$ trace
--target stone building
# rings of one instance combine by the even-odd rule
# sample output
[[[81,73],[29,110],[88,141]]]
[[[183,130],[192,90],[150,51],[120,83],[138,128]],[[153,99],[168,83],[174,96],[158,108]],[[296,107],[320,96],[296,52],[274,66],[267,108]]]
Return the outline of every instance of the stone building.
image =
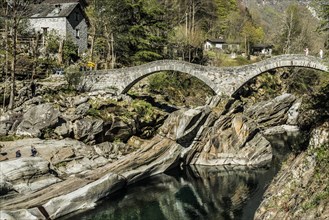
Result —
[[[204,48],[206,51],[211,50],[239,50],[240,48],[240,44],[235,42],[228,42],[224,39],[222,38],[218,38],[220,39],[207,39],[204,43]]]
[[[88,19],[84,11],[84,4],[81,4],[79,0],[46,0],[39,4],[32,5],[31,13],[29,18],[30,28],[43,34],[43,40],[51,30],[53,31],[63,39],[66,40],[72,40],[78,47],[78,53],[81,54],[87,50],[87,39]]]

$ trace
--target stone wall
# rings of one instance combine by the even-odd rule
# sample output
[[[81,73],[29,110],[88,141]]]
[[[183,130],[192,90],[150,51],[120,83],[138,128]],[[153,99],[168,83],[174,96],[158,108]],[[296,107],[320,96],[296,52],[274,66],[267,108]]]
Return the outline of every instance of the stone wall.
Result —
[[[86,75],[82,83],[87,89],[93,90],[114,89],[118,94],[125,93],[135,84],[142,79],[154,73],[162,71],[175,71],[187,73],[198,78],[211,88],[217,94],[221,94],[229,96],[233,95],[239,88],[253,78],[269,70],[284,67],[305,67],[329,72],[328,64],[318,58],[312,56],[296,55],[281,55],[264,60],[253,64],[236,67],[227,67],[223,68],[199,65],[177,60],[161,60],[148,63],[143,65],[127,68],[86,72]]]
[[[79,54],[81,54],[87,50],[87,45],[88,29],[86,21],[80,8],[76,7],[67,18],[65,17],[61,17],[39,18],[30,18],[29,21],[30,25],[30,29],[35,29],[35,31],[39,31],[43,34],[43,28],[48,28],[48,33],[53,31],[62,38],[67,40],[69,39],[73,41],[78,47]],[[75,30],[79,30],[79,35],[78,37]],[[77,12],[79,15],[77,20],[76,16]]]
[[[35,29],[35,31],[39,31],[42,33],[43,33],[43,29],[41,28],[48,28],[48,32],[50,32],[53,30],[55,30],[56,34],[57,34],[63,38],[66,38],[66,18],[64,17],[54,17],[50,18],[41,18],[43,19],[37,18],[33,18],[29,19],[30,27],[31,29]]]
[[[71,39],[78,47],[79,54],[81,54],[87,50],[87,45],[88,29],[86,21],[83,16],[82,12],[80,8],[76,7],[67,18],[66,21],[66,25],[67,37]],[[76,31],[79,30],[79,35],[78,37]],[[76,17],[77,12],[79,15],[77,19]]]

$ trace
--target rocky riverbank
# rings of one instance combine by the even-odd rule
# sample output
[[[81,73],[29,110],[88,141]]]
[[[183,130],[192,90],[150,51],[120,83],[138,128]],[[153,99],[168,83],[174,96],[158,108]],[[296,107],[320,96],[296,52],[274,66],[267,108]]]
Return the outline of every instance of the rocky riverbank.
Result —
[[[26,100],[13,111],[2,114],[0,118],[0,136],[7,141],[0,141],[1,150],[0,217],[8,219],[54,219],[72,212],[93,207],[98,200],[118,190],[147,177],[161,173],[181,164],[224,165],[258,167],[268,165],[272,158],[274,148],[287,147],[293,142],[298,143],[300,133],[297,121],[301,100],[294,95],[286,93],[275,98],[250,105],[246,105],[238,99],[228,99],[224,97],[213,97],[205,106],[192,109],[182,108],[169,114],[149,106],[143,102],[137,102],[126,96],[117,97],[104,91],[66,96],[56,88],[51,88],[40,83],[37,96]],[[38,152],[36,157],[30,157],[30,147],[35,146]],[[19,148],[22,154],[22,158],[15,158],[14,154]]]

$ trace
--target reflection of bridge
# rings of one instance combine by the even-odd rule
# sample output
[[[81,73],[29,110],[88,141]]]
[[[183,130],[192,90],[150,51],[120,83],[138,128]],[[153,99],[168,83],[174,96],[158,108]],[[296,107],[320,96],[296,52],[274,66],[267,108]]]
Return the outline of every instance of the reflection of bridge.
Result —
[[[116,88],[117,93],[125,93],[136,83],[146,77],[154,73],[161,71],[176,71],[186,73],[196,77],[202,81],[211,88],[217,94],[221,94],[230,96],[242,86],[253,78],[267,71],[283,67],[304,67],[329,72],[329,64],[313,56],[297,55],[280,55],[252,64],[243,66],[219,68],[220,67],[202,66],[182,61],[172,60],[161,60],[152,62],[142,65],[133,67],[118,69],[94,71],[87,75],[84,80],[86,87],[92,90],[98,90],[110,88]]]

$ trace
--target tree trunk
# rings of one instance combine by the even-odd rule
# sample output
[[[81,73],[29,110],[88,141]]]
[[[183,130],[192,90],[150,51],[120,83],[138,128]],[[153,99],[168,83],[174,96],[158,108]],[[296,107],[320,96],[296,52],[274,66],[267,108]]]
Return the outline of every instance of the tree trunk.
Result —
[[[112,49],[111,44],[110,34],[108,28],[106,24],[104,27],[104,30],[108,49],[105,60],[105,69],[108,69],[109,62],[110,62],[112,58],[111,49]]]
[[[34,40],[33,45],[32,52],[33,50],[33,63],[31,81],[33,81],[36,74],[37,63],[38,57],[38,49],[39,43],[38,45],[40,38],[40,34],[36,32],[35,34],[35,38],[32,40]]]
[[[59,43],[58,58],[58,63],[61,65],[63,62],[63,54],[64,40],[62,39],[61,38]]]
[[[115,61],[116,58],[114,52],[114,41],[113,32],[111,35],[111,57],[112,55],[111,64],[111,68],[114,69]]]
[[[91,28],[93,29],[91,36],[91,40],[90,51],[90,61],[94,62],[92,61],[94,61],[94,46],[96,38],[96,29],[95,27]]]
[[[7,90],[6,85],[6,81],[8,76],[9,68],[9,48],[8,33],[8,19],[5,19],[5,31],[4,35],[5,51],[5,57],[4,74],[4,85],[3,102],[3,109],[5,109],[6,97],[6,92]],[[6,7],[5,14],[6,18],[8,15],[8,5]]]
[[[16,11],[14,10],[13,14],[14,12],[13,18],[14,16],[13,22],[12,41],[12,48],[13,58],[12,62],[11,79],[10,97],[9,104],[9,108],[11,111],[14,107],[15,91],[16,87],[15,80],[16,71],[17,53],[17,32],[18,20],[16,16]]]

